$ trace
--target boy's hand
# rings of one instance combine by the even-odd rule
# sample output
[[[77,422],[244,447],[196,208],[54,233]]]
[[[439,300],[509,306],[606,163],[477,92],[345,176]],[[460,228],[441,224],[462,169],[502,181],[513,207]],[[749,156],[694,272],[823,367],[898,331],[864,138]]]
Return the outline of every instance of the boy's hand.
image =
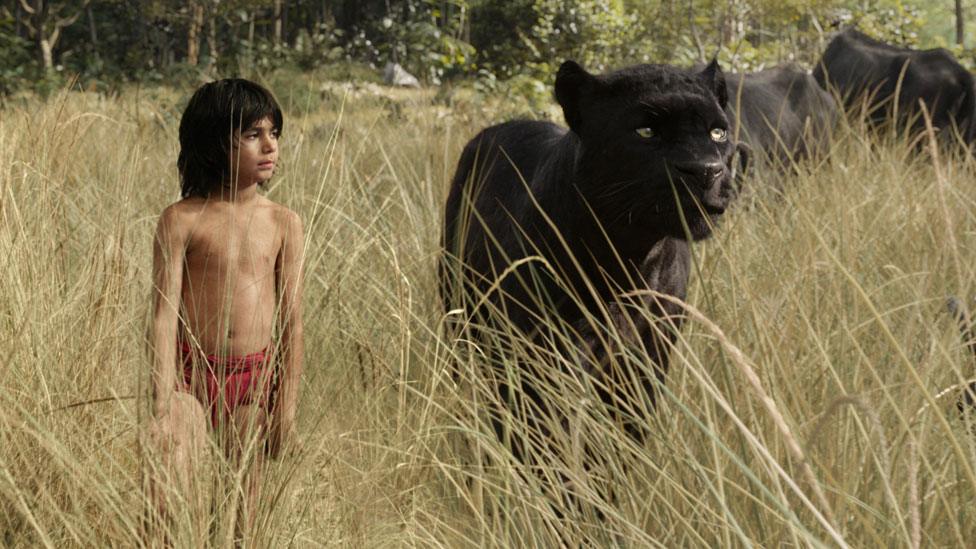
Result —
[[[173,391],[170,391],[165,394],[159,394],[154,397],[153,406],[153,416],[156,420],[161,421],[165,420],[169,415],[172,409]]]

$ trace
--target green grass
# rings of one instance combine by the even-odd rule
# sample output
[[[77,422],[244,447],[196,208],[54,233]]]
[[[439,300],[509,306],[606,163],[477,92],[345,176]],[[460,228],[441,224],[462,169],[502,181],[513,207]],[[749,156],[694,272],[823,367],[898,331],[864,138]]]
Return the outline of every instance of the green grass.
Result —
[[[555,546],[558,540],[642,546],[833,546],[966,546],[976,533],[976,441],[956,414],[954,386],[976,373],[944,304],[947,294],[974,295],[976,163],[969,159],[915,153],[903,140],[873,138],[861,128],[841,127],[828,159],[785,176],[767,173],[748,179],[748,191],[708,242],[698,244],[688,301],[699,312],[683,328],[646,445],[632,444],[593,399],[588,381],[552,375],[550,396],[568,415],[539,471],[527,472],[496,439],[486,419],[493,395],[480,378],[476,347],[444,337],[435,269],[443,202],[460,148],[479,128],[508,116],[507,106],[458,99],[449,106],[429,93],[346,96],[309,87],[308,100],[292,103],[282,144],[283,169],[266,192],[301,213],[306,225],[306,369],[299,413],[302,450],[271,467],[258,546]],[[9,104],[0,114],[0,427],[0,546],[137,546],[144,507],[138,433],[145,427],[149,363],[146,348],[152,234],[158,212],[178,196],[176,131],[184,93],[157,89],[108,98],[76,92]],[[223,543],[231,521],[221,498],[237,481],[220,458],[209,469],[223,484],[202,483],[196,496],[215,499],[212,527],[195,531],[187,520],[173,527],[178,544]],[[586,506],[564,506],[565,519],[556,517],[567,490]],[[465,375],[455,387],[448,368],[457,361]],[[588,470],[584,448],[602,458]]]

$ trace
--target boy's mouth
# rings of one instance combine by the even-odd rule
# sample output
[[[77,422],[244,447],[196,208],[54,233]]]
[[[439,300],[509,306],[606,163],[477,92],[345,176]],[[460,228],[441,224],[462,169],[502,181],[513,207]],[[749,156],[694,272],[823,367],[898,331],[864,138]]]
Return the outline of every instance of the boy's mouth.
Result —
[[[275,162],[273,161],[266,161],[258,163],[259,170],[260,169],[273,169]]]

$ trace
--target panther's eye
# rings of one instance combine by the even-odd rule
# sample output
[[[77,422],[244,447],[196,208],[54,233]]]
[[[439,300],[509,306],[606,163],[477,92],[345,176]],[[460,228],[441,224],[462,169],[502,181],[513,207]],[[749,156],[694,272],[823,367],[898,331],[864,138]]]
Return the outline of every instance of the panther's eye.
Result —
[[[728,137],[727,130],[720,128],[713,128],[710,132],[710,136],[713,141],[718,142],[726,142]]]
[[[654,133],[652,129],[648,127],[643,127],[635,129],[635,131],[640,138],[648,139],[654,136]]]

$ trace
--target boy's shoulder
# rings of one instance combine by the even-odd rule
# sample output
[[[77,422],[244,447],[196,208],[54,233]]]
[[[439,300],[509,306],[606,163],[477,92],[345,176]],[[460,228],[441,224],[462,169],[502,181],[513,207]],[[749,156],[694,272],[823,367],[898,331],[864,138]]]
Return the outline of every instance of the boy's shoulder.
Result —
[[[262,196],[261,199],[262,201],[260,205],[269,209],[278,223],[289,226],[296,224],[301,225],[301,220],[299,215],[294,211],[282,204]]]
[[[159,222],[160,226],[187,226],[208,216],[207,211],[214,215],[220,215],[225,209],[219,205],[201,198],[189,197],[171,204],[164,209],[160,216]],[[262,196],[258,198],[257,207],[266,211],[270,218],[272,223],[280,227],[290,228],[297,227],[301,229],[301,220],[298,214],[286,206]]]
[[[165,229],[169,232],[177,230],[191,222],[202,210],[202,202],[193,198],[186,198],[168,205],[161,213],[158,222],[159,229]]]
[[[163,210],[161,214],[161,219],[170,219],[197,214],[201,212],[205,203],[205,200],[193,197],[184,198],[176,202],[172,203]]]

